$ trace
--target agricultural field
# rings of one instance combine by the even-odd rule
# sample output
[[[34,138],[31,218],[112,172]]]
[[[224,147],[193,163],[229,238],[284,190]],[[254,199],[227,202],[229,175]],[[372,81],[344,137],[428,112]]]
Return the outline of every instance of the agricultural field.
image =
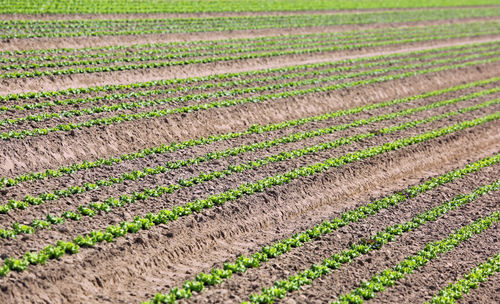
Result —
[[[114,0],[0,0],[0,287],[0,303],[448,303],[500,303],[500,2],[487,0],[423,1],[395,0],[328,1],[314,0],[205,0]]]

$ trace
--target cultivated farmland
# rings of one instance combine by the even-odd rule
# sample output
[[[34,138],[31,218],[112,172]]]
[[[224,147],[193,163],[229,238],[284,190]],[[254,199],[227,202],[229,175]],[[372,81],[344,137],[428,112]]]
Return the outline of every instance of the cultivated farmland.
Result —
[[[132,1],[56,0],[16,1],[2,0],[0,8],[0,276],[0,303],[500,303],[500,6],[495,0],[425,1],[208,0]]]

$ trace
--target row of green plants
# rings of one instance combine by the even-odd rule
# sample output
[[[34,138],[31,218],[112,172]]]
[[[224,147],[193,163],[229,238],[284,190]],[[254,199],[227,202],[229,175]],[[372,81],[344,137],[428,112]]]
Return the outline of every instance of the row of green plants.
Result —
[[[413,71],[392,75],[387,75],[374,78],[343,83],[326,86],[305,89],[251,97],[210,102],[210,103],[190,105],[182,107],[170,109],[153,110],[148,112],[129,114],[121,114],[114,116],[89,120],[84,122],[59,124],[55,126],[46,128],[38,128],[27,130],[12,131],[0,133],[0,139],[5,140],[9,140],[14,138],[21,139],[28,137],[44,136],[56,132],[68,132],[72,130],[121,123],[129,121],[154,118],[175,114],[195,112],[208,110],[214,108],[221,108],[234,106],[247,103],[257,103],[295,96],[300,96],[313,93],[326,92],[357,86],[372,84],[410,77],[411,76],[420,75],[481,64],[493,63],[499,61],[500,57],[491,57],[487,59],[467,62],[458,64],[441,66],[433,68]]]
[[[450,117],[495,105],[500,103],[500,99],[495,99],[471,107],[467,107],[459,110],[429,117],[425,119],[412,121],[391,127],[343,138],[309,147],[278,153],[274,155],[237,165],[230,165],[225,169],[220,171],[202,172],[197,176],[186,179],[179,179],[176,184],[145,189],[141,192],[135,192],[131,195],[123,194],[118,198],[112,197],[108,198],[102,202],[95,202],[86,206],[80,205],[76,211],[65,211],[59,216],[47,215],[46,219],[35,219],[28,225],[24,225],[17,222],[12,225],[12,229],[0,229],[0,238],[12,238],[20,234],[33,233],[39,229],[48,229],[52,224],[64,224],[66,219],[79,220],[84,216],[93,216],[100,212],[109,212],[114,208],[146,200],[151,197],[160,197],[166,194],[171,194],[180,189],[192,186],[264,166],[271,163],[279,162],[335,148],[373,137],[392,133]],[[57,190],[51,193],[45,193],[37,197],[28,196],[22,201],[11,200],[8,204],[0,206],[1,213],[6,213],[12,209],[25,209],[32,205],[38,205],[61,198],[83,193],[104,186],[110,186],[128,180],[135,180],[151,175],[164,173],[172,169],[176,169],[194,163],[198,163],[198,158],[187,160],[182,160],[172,163],[170,167],[164,166],[124,175],[120,178],[112,178],[98,181],[102,183],[86,183],[84,187],[74,186],[64,189]],[[279,143],[288,143],[316,136],[327,134],[350,127],[350,124],[297,134],[285,137],[283,141],[279,139],[275,141],[261,143],[262,148],[270,147]],[[416,109],[411,109],[379,117],[378,121],[394,118],[458,102],[451,100],[438,103]],[[221,154],[215,153],[209,155],[206,160],[217,159],[223,156],[230,156],[254,150],[251,145],[242,149],[236,148],[225,151]],[[353,123],[355,126],[365,124],[365,120]]]
[[[317,264],[313,264],[310,268],[282,280],[274,282],[273,287],[263,288],[261,294],[254,294],[250,296],[250,303],[273,303],[277,299],[282,299],[286,297],[288,293],[299,290],[303,285],[310,285],[312,281],[326,275],[330,274],[332,270],[338,269],[344,264],[351,263],[354,259],[379,249],[389,242],[395,241],[397,237],[407,232],[417,229],[428,222],[435,221],[450,211],[472,202],[476,199],[486,194],[496,191],[500,188],[500,182],[498,180],[490,184],[479,187],[474,191],[466,195],[459,195],[454,198],[415,216],[410,220],[404,223],[391,225],[379,231],[375,234],[367,239],[362,239],[357,243],[352,244],[350,248],[334,254],[330,257]],[[373,298],[375,293],[381,291],[387,286],[393,286],[385,279],[378,278],[374,281],[362,284],[362,287],[352,294],[367,299]],[[338,303],[361,303],[356,301],[352,302],[353,296],[341,296]],[[367,213],[373,213],[379,210],[367,207]],[[356,220],[360,218],[355,216]]]
[[[202,49],[220,46],[232,46],[245,45],[249,43],[255,43],[255,45],[261,45],[279,43],[286,41],[295,41],[298,39],[313,39],[310,41],[315,41],[324,37],[330,37],[334,36],[343,38],[367,35],[377,32],[377,29],[368,29],[364,30],[358,30],[333,33],[329,32],[309,34],[292,34],[273,36],[252,37],[242,38],[227,38],[215,40],[172,41],[168,42],[143,43],[128,45],[115,45],[86,47],[68,48],[28,49],[4,50],[0,51],[0,56],[15,56],[22,55],[28,58],[40,58],[44,59],[54,56],[48,54],[55,54],[56,58],[65,56],[64,54],[71,56],[68,58],[86,58],[88,57],[76,57],[80,55],[85,56],[86,54],[105,53],[111,51],[108,53],[128,51],[135,53],[136,50],[153,50],[158,48],[191,49],[203,50]],[[412,27],[415,31],[425,27]],[[393,29],[388,29],[389,33],[397,30],[397,27]],[[9,60],[9,57],[2,57],[2,60]],[[77,54],[75,57],[69,54]]]
[[[261,73],[257,75],[247,75],[228,81],[208,82],[203,79],[193,79],[185,84],[173,87],[171,82],[167,84],[167,88],[163,89],[145,90],[137,91],[128,89],[126,93],[101,94],[97,96],[76,98],[58,99],[33,103],[19,104],[14,104],[10,106],[0,106],[0,112],[7,111],[12,112],[56,107],[66,105],[80,105],[108,101],[156,96],[165,94],[186,93],[193,91],[220,88],[213,97],[232,96],[249,92],[254,92],[251,88],[258,88],[254,84],[286,80],[289,79],[323,75],[331,73],[345,72],[363,68],[367,68],[421,60],[483,52],[498,48],[500,42],[495,41],[470,45],[462,45],[458,47],[425,50],[419,53],[409,55],[398,53],[391,54],[382,58],[367,60],[361,56],[364,60],[329,62],[311,65],[293,66],[283,69],[277,74],[273,69],[267,73]],[[24,99],[15,95],[0,96],[5,98],[1,101]],[[190,94],[185,97],[193,100],[205,95]],[[244,88],[235,88],[231,90],[221,90],[230,87],[244,86]],[[57,94],[50,94],[49,97],[57,97]],[[47,98],[41,95],[37,98]],[[266,77],[252,77],[262,75]],[[413,55],[421,55],[417,57]]]
[[[291,49],[287,49],[280,51],[268,51],[253,53],[244,53],[240,54],[215,57],[196,58],[181,60],[159,61],[129,64],[78,67],[57,69],[53,70],[41,70],[4,73],[0,74],[0,78],[6,79],[11,78],[39,77],[53,75],[66,75],[84,73],[109,72],[141,69],[158,68],[181,65],[194,64],[199,64],[228,61],[262,58],[266,58],[280,56],[330,52],[335,51],[386,46],[437,40],[448,39],[475,37],[494,34],[498,33],[499,30],[480,32],[475,31],[469,32],[465,31],[453,34],[417,37],[418,38],[399,39],[370,43],[371,42],[333,46]]]
[[[484,231],[500,220],[500,212],[494,211],[489,215],[457,230],[446,238],[442,240],[429,243],[421,250],[415,254],[408,257],[391,269],[387,269],[374,276],[368,281],[363,282],[361,286],[346,294],[340,296],[338,300],[332,303],[338,304],[357,303],[355,304],[363,303],[363,300],[373,299],[377,294],[384,291],[388,287],[394,286],[396,282],[404,278],[408,275],[416,271],[431,261],[452,250],[463,242]],[[425,216],[428,218],[435,218],[441,211],[437,210]],[[405,230],[405,226],[392,228],[401,232]],[[496,181],[496,189],[498,189],[499,181]],[[453,208],[450,206],[443,206],[443,209],[448,208]],[[425,221],[427,218],[421,218],[420,221]]]
[[[64,189],[58,189],[50,193],[46,192],[36,197],[28,195],[22,200],[11,200],[6,204],[0,206],[0,213],[7,213],[13,209],[25,209],[32,205],[37,205],[82,193],[102,187],[108,187],[128,181],[135,181],[153,175],[162,174],[169,171],[185,167],[231,156],[237,156],[247,152],[260,150],[325,135],[350,128],[393,119],[449,105],[500,92],[500,86],[492,89],[469,94],[461,97],[432,103],[421,107],[411,108],[355,121],[347,124],[332,126],[314,130],[294,133],[271,140],[267,140],[231,148],[225,150],[212,152],[193,158],[164,163],[153,168],[146,168],[123,173],[120,177],[111,177],[91,182],[87,182],[80,186],[70,186]],[[413,127],[419,124],[426,123],[439,119],[448,118],[458,114],[470,112],[500,103],[497,98],[477,105],[439,115],[433,116],[427,119],[399,125],[390,129],[377,131],[348,138],[342,138],[334,142],[338,143],[335,147],[341,144],[347,144],[351,142],[368,138],[373,136],[401,130],[408,127]],[[228,175],[235,166],[231,165],[222,176],[220,172],[201,173],[203,180],[196,183],[203,182]],[[311,153],[308,147],[299,150],[289,151],[289,157],[293,158]],[[0,236],[13,237],[15,231],[0,230]],[[266,160],[271,161],[280,154],[256,161],[260,166],[264,165]],[[193,181],[188,182],[183,181],[180,186],[190,185]],[[243,164],[245,171],[254,167]],[[127,201],[135,201],[135,198],[123,197]],[[91,206],[84,209],[95,209]],[[143,193],[149,193],[149,189]],[[20,224],[15,224],[17,228]]]
[[[190,18],[140,19],[111,19],[107,20],[97,19],[69,20],[8,20],[0,21],[1,39],[46,37],[110,36],[123,35],[141,35],[148,34],[181,33],[220,31],[279,28],[325,26],[351,24],[363,24],[426,21],[431,20],[456,19],[486,17],[495,17],[500,15],[500,9],[496,7],[485,8],[449,9],[410,11],[392,11],[357,13],[284,15],[278,16],[242,16],[220,17]]]
[[[164,53],[165,50],[170,50],[174,53],[189,51],[195,51],[225,49],[225,48],[232,49],[261,46],[271,46],[280,45],[288,43],[293,44],[301,41],[305,43],[319,42],[336,38],[340,40],[349,40],[355,38],[368,38],[376,36],[380,33],[381,29],[366,29],[341,32],[328,32],[308,34],[290,34],[282,36],[269,36],[242,38],[229,38],[213,40],[174,41],[170,42],[149,43],[129,45],[117,45],[76,48],[28,49],[24,50],[0,51],[0,62],[4,63],[8,63],[36,61],[41,62],[51,60],[93,58],[123,56],[128,54],[132,55],[153,54]],[[427,26],[417,26],[413,27],[407,27],[386,29],[387,34],[391,34],[400,33],[405,30],[413,34],[422,32],[428,30],[433,27]],[[443,25],[438,27],[444,30],[450,26]],[[482,23],[471,23],[472,27]]]
[[[35,219],[28,225],[24,225],[17,222],[12,225],[12,229],[0,229],[0,238],[12,238],[20,234],[33,233],[39,229],[48,229],[52,224],[64,224],[66,219],[79,220],[84,216],[93,216],[100,212],[108,212],[115,208],[145,200],[151,197],[158,197],[172,193],[184,187],[189,187],[209,181],[264,166],[270,163],[279,162],[338,147],[358,141],[415,127],[419,125],[431,122],[480,109],[500,103],[500,99],[496,99],[475,106],[464,108],[456,112],[450,112],[440,115],[433,116],[426,119],[413,121],[375,131],[343,138],[309,147],[280,153],[264,158],[237,165],[229,165],[225,170],[200,173],[198,176],[187,179],[179,179],[176,184],[172,184],[168,186],[156,186],[156,188],[148,188],[140,192],[135,192],[131,195],[122,194],[119,198],[111,197],[102,202],[92,203],[86,206],[80,205],[76,211],[65,211],[59,216],[47,215],[46,219]],[[100,181],[103,184],[95,183],[86,183],[84,187],[72,186],[66,189],[57,190],[51,193],[45,193],[37,197],[28,196],[22,201],[11,200],[8,204],[0,206],[3,214],[14,208],[25,209],[32,205],[38,205],[53,200],[78,194],[104,186],[110,186],[127,180],[136,180],[149,175],[163,173],[171,169],[175,169],[186,165],[190,161],[196,163],[196,159],[187,161],[183,160],[173,163],[171,168],[160,166],[156,168],[124,175],[120,178],[112,178]],[[291,135],[289,142],[306,138],[330,133],[349,126],[345,125],[306,134]],[[208,159],[218,158],[223,156],[235,155],[245,151],[237,148],[220,155],[215,154],[213,158],[208,157]],[[382,116],[379,120],[397,117],[402,113],[395,113]],[[422,109],[429,109],[452,103],[445,101]],[[403,115],[417,112],[411,109],[407,111],[403,111]],[[363,121],[356,124],[363,125]],[[267,141],[261,145],[266,146]],[[271,141],[271,145],[276,144]]]
[[[213,12],[243,12],[296,11],[339,10],[390,8],[398,8],[453,7],[481,5],[494,5],[499,4],[494,0],[424,0],[420,1],[404,0],[388,0],[382,1],[362,0],[354,1],[332,0],[328,1],[318,0],[271,0],[267,1],[257,0],[210,0],[206,1],[192,0],[171,0],[167,1],[145,0],[140,1],[128,0],[24,0],[20,1],[0,0],[0,13],[7,14],[93,14],[128,13],[190,13]]]
[[[259,23],[264,25],[276,23],[286,24],[301,23],[306,23],[313,21],[339,22],[357,19],[365,19],[364,23],[373,23],[364,18],[368,17],[379,20],[385,23],[394,21],[387,20],[386,16],[397,19],[411,15],[414,19],[406,19],[403,21],[410,21],[425,18],[422,20],[444,19],[447,15],[453,19],[462,18],[465,16],[477,16],[483,13],[487,14],[495,14],[484,8],[462,9],[439,9],[428,11],[423,10],[409,11],[391,11],[344,13],[311,14],[307,13],[279,15],[251,15],[229,16],[190,17],[174,18],[134,18],[112,19],[78,19],[62,20],[58,19],[46,20],[27,19],[7,20],[0,21],[0,25],[14,30],[35,28],[41,31],[45,28],[49,29],[66,28],[71,30],[76,29],[104,29],[111,26],[129,25],[140,26],[162,27],[167,26],[171,29],[176,29],[180,27],[193,26],[205,26],[210,23],[216,26],[222,25],[225,23],[231,23],[231,25],[249,25],[255,23]],[[338,23],[332,23],[332,25],[338,25]]]
[[[38,63],[5,64],[0,66],[0,69],[5,71],[18,70],[25,71],[30,70],[79,66],[95,66],[122,63],[175,60],[190,58],[225,56],[240,54],[289,50],[292,49],[305,49],[323,47],[341,46],[364,43],[370,43],[393,40],[397,35],[392,37],[376,37],[360,38],[345,40],[339,40],[335,38],[329,39],[324,39],[318,42],[307,42],[300,40],[295,43],[284,43],[281,45],[274,45],[254,46],[249,44],[243,47],[233,48],[229,48],[221,47],[218,49],[206,51],[198,51],[187,48],[185,51],[166,49],[157,49],[153,51],[141,51],[142,54],[129,54],[125,53],[121,56],[106,56],[109,54],[94,54],[98,57],[97,59],[77,60],[55,59],[48,62]],[[409,38],[424,37],[429,35],[425,33],[420,34],[404,36]],[[484,31],[480,33],[495,33],[499,30]]]
[[[147,304],[154,303],[172,303],[178,300],[191,297],[193,292],[201,292],[210,286],[220,284],[226,280],[230,279],[233,274],[242,274],[251,268],[257,268],[271,260],[289,252],[294,248],[301,247],[305,244],[315,240],[324,235],[327,235],[341,228],[368,217],[374,216],[380,211],[394,206],[425,193],[440,186],[445,185],[458,179],[463,178],[482,169],[497,164],[500,160],[500,154],[498,154],[467,165],[463,168],[451,171],[437,177],[432,178],[415,186],[410,186],[403,190],[392,194],[359,207],[345,212],[332,220],[326,221],[302,232],[296,233],[290,237],[286,238],[265,246],[259,251],[249,256],[240,255],[233,263],[224,263],[222,268],[213,267],[207,274],[203,272],[197,275],[194,279],[185,281],[182,287],[175,287],[171,289],[166,293],[159,293]]]
[[[193,57],[220,54],[233,54],[237,52],[247,52],[261,50],[278,50],[272,47],[287,45],[291,47],[310,47],[315,45],[328,43],[337,45],[341,43],[348,44],[362,41],[367,42],[380,41],[383,37],[387,40],[398,37],[415,37],[422,34],[433,35],[448,33],[453,30],[464,29],[484,32],[486,29],[497,30],[499,26],[498,22],[478,22],[451,26],[447,25],[405,28],[384,29],[329,33],[321,33],[279,36],[267,36],[265,40],[261,37],[255,38],[230,39],[201,41],[193,41],[181,43],[177,42],[150,44],[141,44],[130,47],[121,45],[111,47],[72,49],[72,53],[67,49],[60,49],[40,50],[40,52],[51,51],[64,51],[64,55],[29,56],[29,53],[24,52],[15,57],[1,57],[0,62],[9,65],[0,65],[1,69],[6,70],[20,68],[24,69],[46,67],[108,63],[110,61],[71,61],[77,59],[96,58],[100,59],[112,57],[120,59],[126,57],[137,57],[133,61],[144,61],[148,57],[138,57],[137,56],[161,54],[166,54],[173,57],[160,57],[165,59]],[[34,63],[49,61],[54,64],[36,64]],[[29,65],[25,62],[35,62]],[[14,65],[20,62],[25,64]],[[199,51],[212,51],[203,53]],[[18,53],[9,52],[13,55]]]
[[[259,89],[263,86],[251,87],[247,85],[254,85],[258,84],[297,78],[304,78],[313,76],[326,75],[335,72],[345,72],[354,70],[360,68],[364,68],[391,65],[402,62],[414,61],[444,56],[456,55],[461,53],[465,54],[475,52],[475,49],[465,51],[461,50],[452,52],[434,54],[420,57],[409,57],[401,59],[395,59],[384,61],[377,61],[349,66],[339,66],[324,68],[320,68],[303,72],[288,73],[279,75],[273,75],[265,77],[240,79],[240,80],[227,81],[215,83],[211,82],[198,85],[169,87],[165,89],[161,89],[109,94],[89,97],[72,98],[22,104],[14,104],[10,106],[1,106],[0,111],[4,112],[8,111],[10,112],[49,108],[66,105],[80,105],[119,100],[126,99],[150,97],[167,94],[182,93],[189,93],[190,91],[219,88],[222,88],[209,96],[215,97],[230,96],[247,93],[252,93],[253,88]],[[191,100],[197,99],[207,95],[197,94],[190,94],[185,96]],[[489,50],[498,46],[490,46],[492,47],[479,48],[479,51]],[[227,87],[232,88],[231,90],[221,90]],[[245,86],[242,88],[234,88],[238,86]]]
[[[461,298],[470,292],[470,290],[478,288],[480,284],[487,281],[492,276],[496,275],[500,270],[500,252],[499,252],[485,262],[479,265],[466,274],[455,283],[451,283],[443,289],[428,302],[425,304],[455,304],[457,300],[463,299]]]
[[[56,113],[45,113],[40,116],[35,115],[31,115],[26,118],[6,119],[0,121],[0,125],[13,124],[26,120],[37,121],[57,115],[54,117],[70,117],[74,115],[78,116],[86,114],[114,111],[121,109],[127,109],[139,107],[145,107],[179,102],[196,101],[210,98],[225,97],[232,97],[248,93],[254,93],[286,88],[290,88],[330,81],[340,80],[346,78],[352,78],[360,76],[369,76],[375,73],[380,73],[381,69],[375,69],[347,75],[343,74],[349,71],[367,68],[376,68],[382,66],[391,65],[383,71],[401,70],[407,66],[394,66],[395,64],[425,59],[440,58],[447,55],[457,55],[473,53],[476,58],[482,54],[475,54],[477,51],[473,50],[451,52],[443,54],[430,55],[416,59],[412,57],[405,58],[397,60],[379,61],[349,66],[341,66],[319,70],[315,70],[303,72],[272,76],[264,78],[253,79],[249,79],[219,84],[208,83],[193,87],[187,86],[143,92],[133,92],[118,94],[114,94],[110,97],[104,96],[97,96],[89,98],[69,99],[60,101],[21,105],[14,105],[10,107],[4,106],[3,111],[10,111],[30,109],[37,107],[52,107],[56,105],[67,105],[93,103],[98,101],[122,99],[155,95],[168,94],[177,92],[181,93],[195,89],[198,90],[231,84],[246,85],[242,88],[237,88],[230,90],[218,90],[212,93],[202,93],[177,96],[151,100],[151,99],[133,102],[124,102],[110,106],[106,105],[89,108],[84,108],[77,111],[65,111],[60,114]],[[268,81],[272,83],[262,86],[247,86],[251,83]],[[290,78],[299,78],[300,80],[276,83],[272,81],[289,79]],[[497,49],[495,45],[484,48],[484,50]],[[495,54],[491,52],[483,55],[485,56]],[[316,76],[315,78],[307,78],[307,76]],[[335,73],[334,77],[328,75]],[[319,77],[317,76],[327,75],[325,77]]]
[[[4,177],[0,178],[0,189],[6,187],[12,187],[24,182],[54,178],[74,173],[80,171],[87,170],[104,166],[111,166],[126,161],[143,158],[153,155],[160,154],[164,154],[197,146],[210,144],[214,142],[229,140],[253,134],[260,134],[303,125],[310,123],[323,121],[367,111],[377,109],[388,107],[399,104],[403,104],[422,99],[441,95],[466,89],[478,87],[500,81],[500,77],[493,78],[459,85],[418,95],[393,100],[346,109],[319,115],[276,123],[263,126],[259,125],[254,125],[242,132],[232,132],[219,135],[214,135],[204,138],[194,139],[182,142],[175,142],[168,145],[162,145],[141,150],[141,151],[105,159],[104,158],[91,162],[87,161],[69,166],[63,166],[53,170],[47,170],[43,172],[28,173],[12,178],[8,178]]]
[[[179,218],[200,212],[205,209],[210,209],[241,198],[261,192],[274,187],[289,183],[300,178],[321,173],[327,170],[372,157],[413,145],[421,143],[456,132],[477,126],[500,118],[500,111],[496,113],[472,120],[462,122],[453,125],[414,136],[404,138],[378,146],[328,159],[324,161],[297,168],[282,174],[278,174],[250,183],[246,183],[224,192],[215,195],[211,195],[205,199],[199,199],[171,209],[164,209],[156,213],[149,213],[143,217],[136,216],[133,221],[124,221],[118,224],[109,226],[101,230],[95,230],[87,234],[77,236],[72,242],[59,241],[54,245],[49,245],[38,252],[28,252],[21,258],[6,258],[0,270],[0,276],[5,276],[11,271],[24,271],[31,265],[45,264],[47,260],[61,257],[67,254],[77,253],[81,247],[92,247],[105,241],[111,242],[120,237],[143,230],[148,230],[157,225],[166,224]],[[112,203],[120,204],[119,200]]]
[[[500,50],[460,57],[456,57],[445,59],[440,59],[418,63],[402,65],[393,65],[383,68],[377,68],[360,72],[339,74],[338,72],[335,75],[287,82],[275,83],[266,86],[237,89],[230,91],[217,91],[213,93],[204,93],[163,98],[159,99],[151,99],[139,101],[126,101],[111,105],[104,105],[50,113],[46,112],[39,114],[33,114],[23,117],[15,118],[11,118],[0,120],[0,126],[10,125],[11,126],[26,122],[39,122],[61,118],[70,118],[74,116],[82,116],[103,113],[116,112],[126,110],[130,110],[156,106],[173,103],[181,103],[191,101],[201,101],[212,98],[221,97],[235,97],[242,94],[251,93],[259,93],[267,91],[274,91],[282,89],[300,89],[301,87],[313,85],[321,85],[339,80],[348,79],[366,76],[374,76],[391,72],[459,62],[480,58],[495,56],[500,54]],[[334,70],[350,70],[357,67],[348,67],[346,68],[334,68]],[[262,94],[258,95],[263,97],[269,95]]]
[[[297,39],[311,39],[311,37],[316,37],[320,39],[323,37],[332,37],[332,36],[344,38],[353,37],[361,37],[364,35],[372,35],[378,33],[380,29],[365,29],[361,30],[357,30],[341,32],[328,32],[309,34],[292,34],[273,36],[252,37],[242,38],[227,38],[216,40],[215,45],[213,40],[174,41],[168,42],[145,43],[128,45],[115,45],[87,47],[69,48],[30,49],[5,50],[0,51],[0,56],[14,56],[21,55],[29,57],[36,54],[35,58],[49,54],[77,54],[84,55],[87,53],[107,53],[104,51],[112,51],[153,49],[169,47],[176,48],[189,48],[196,49],[200,47],[214,46],[218,44],[229,45],[244,45],[248,43],[254,43],[257,45],[263,45],[269,43],[288,41],[294,41]],[[429,26],[422,26],[406,27],[402,27],[412,32],[416,32],[421,29],[429,28]],[[399,30],[399,28],[385,29],[389,34]],[[441,25],[442,28],[446,28],[446,25]],[[471,25],[475,25],[474,21]]]
[[[41,91],[11,94],[0,96],[0,101],[15,101],[27,99],[60,98],[67,96],[94,93],[106,92],[110,97],[122,90],[134,90],[175,85],[179,85],[194,84],[203,82],[214,81],[218,82],[223,81],[237,81],[242,78],[259,76],[270,74],[280,74],[296,72],[308,69],[323,68],[337,65],[352,64],[372,61],[385,60],[410,56],[438,53],[445,51],[466,49],[476,47],[481,48],[497,42],[485,42],[481,43],[477,43],[428,49],[409,52],[405,52],[340,60],[336,61],[311,64],[295,65],[283,67],[273,68],[232,73],[224,73],[198,77],[178,78],[126,84],[120,84],[96,86],[81,88],[72,88],[55,91]]]

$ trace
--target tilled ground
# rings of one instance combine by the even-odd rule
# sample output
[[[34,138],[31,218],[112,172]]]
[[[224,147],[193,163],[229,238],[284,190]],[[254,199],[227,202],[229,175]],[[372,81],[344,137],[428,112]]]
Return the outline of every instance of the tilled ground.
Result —
[[[361,47],[349,50],[342,50],[318,53],[314,55],[309,54],[289,55],[277,56],[273,58],[253,58],[241,60],[233,60],[217,62],[201,63],[144,69],[138,69],[127,71],[81,73],[65,75],[53,75],[38,77],[7,78],[0,80],[0,93],[4,94],[36,91],[41,87],[51,90],[58,90],[79,87],[132,83],[146,80],[158,80],[170,78],[182,78],[211,75],[215,73],[236,72],[279,67],[296,64],[306,64],[322,62],[332,60],[338,60],[405,51],[410,51],[455,45],[466,43],[484,42],[499,39],[497,34],[463,38],[439,39],[430,41],[399,43],[386,46]]]
[[[132,215],[144,215],[150,212],[157,212],[162,209],[169,209],[175,206],[207,197],[236,187],[242,184],[256,181],[272,175],[285,172],[305,165],[323,161],[327,159],[399,139],[416,135],[456,123],[462,120],[470,120],[485,114],[492,109],[476,111],[450,119],[444,123],[440,121],[410,130],[370,139],[337,148],[330,151],[321,152],[281,162],[272,163],[257,169],[247,171],[179,190],[172,194],[127,205],[112,212],[90,217],[85,217],[80,221],[70,221],[62,225],[53,225],[60,231],[47,230],[41,231],[32,237],[27,236],[20,239],[14,240],[13,248],[5,244],[0,252],[20,255],[28,250],[38,250],[60,239],[70,239],[80,234],[111,224],[118,223],[122,220],[132,220]],[[167,185],[178,179],[187,179],[202,172],[210,172],[223,170],[230,165],[235,165],[277,154],[306,146],[312,146],[319,143],[332,141],[341,137],[347,137],[357,133],[364,133],[373,128],[380,129],[392,125],[387,122],[359,130],[354,130],[332,136],[325,136],[304,142],[262,152],[244,156],[241,160],[235,159],[220,161],[215,165],[206,163],[199,168],[191,168],[186,171],[177,172],[148,178],[139,182],[132,182],[96,191],[91,191],[84,195],[79,195],[58,201],[51,201],[35,209],[30,208],[21,212],[13,212],[8,215],[12,218],[3,220],[4,226],[11,226],[13,222],[28,223],[35,219],[44,219],[46,214],[61,214],[65,211],[76,211],[78,205],[86,205],[91,202],[104,201],[110,197],[118,197],[123,194],[130,194],[135,191],[140,192],[147,188],[154,188],[158,185]],[[404,119],[390,123],[405,123]],[[410,117],[416,120],[424,117]],[[500,105],[495,108],[500,111]]]
[[[0,105],[12,108],[0,113],[0,120],[167,98],[190,97],[186,101],[54,119],[0,125],[0,133],[58,126],[62,124],[389,77],[406,71],[405,77],[327,91],[58,132],[33,137],[0,139],[0,177],[10,178],[98,159],[114,157],[162,145],[246,130],[256,124],[264,126],[393,100],[467,84],[470,86],[405,102],[263,132],[251,133],[56,176],[0,187],[0,206],[178,161],[194,159],[233,148],[279,140],[284,137],[357,122],[362,124],[285,143],[223,156],[0,213],[0,232],[15,230],[67,211],[83,213],[78,207],[135,194],[158,186],[183,185],[171,193],[127,203],[79,220],[52,223],[49,228],[0,239],[0,259],[7,265],[10,258],[21,258],[26,252],[37,252],[60,241],[68,242],[111,225],[197,202],[243,185],[378,146],[383,146],[461,123],[495,115],[490,121],[301,177],[36,265],[29,265],[25,271],[12,271],[0,279],[0,303],[129,303],[150,300],[157,292],[165,293],[244,255],[248,257],[268,246],[393,193],[406,193],[405,190],[488,157],[497,157],[500,152],[500,91],[370,123],[361,121],[500,88],[499,61],[471,65],[418,74],[422,68],[409,68],[395,72],[382,71],[375,74],[289,88],[190,99],[192,95],[216,93],[371,70],[366,67],[283,79],[280,71],[147,87],[5,100]],[[403,222],[458,196],[469,194],[479,187],[497,182],[500,170],[498,161],[303,244],[196,293],[179,303],[235,303],[250,299],[250,295],[311,267],[388,227]],[[276,300],[279,303],[330,303],[385,269],[393,267],[431,242],[441,240],[458,229],[500,210],[498,188],[413,230],[403,233],[377,250],[370,251]],[[498,40],[498,36],[455,40],[356,51],[86,75],[65,75],[30,80],[2,80],[0,91],[8,93],[26,92],[38,85],[40,91],[69,87],[227,73]],[[369,303],[419,303],[431,300],[443,288],[500,252],[499,222],[441,255],[377,294]],[[469,292],[459,303],[494,303],[499,301],[499,273]],[[272,157],[288,155],[287,159],[248,168],[186,187],[182,181]],[[76,103],[20,110],[12,106],[74,99]],[[303,155],[289,154],[302,149],[337,141],[337,146]],[[440,118],[384,134],[381,130],[444,115]],[[113,94],[139,93],[149,90],[165,91],[144,97],[131,96],[113,99]],[[466,55],[455,54],[438,59],[450,59],[498,50],[495,44],[487,52],[469,48]],[[357,63],[340,63],[300,70],[316,73],[329,67],[348,67]],[[268,36],[278,31],[246,32],[246,37]],[[415,54],[397,58],[416,58],[409,63],[425,63],[435,59],[421,59]],[[369,138],[340,143],[340,140],[369,133]],[[230,33],[211,33],[202,39],[217,39]],[[333,28],[300,29],[300,33],[333,30]],[[454,63],[496,58],[496,54]],[[110,100],[84,101],[107,94]],[[255,84],[243,81],[270,77]],[[240,84],[221,85],[225,81],[241,81]],[[385,58],[374,59],[370,63],[385,62]],[[439,62],[425,69],[445,66]],[[400,65],[389,63],[380,66],[384,68]],[[81,38],[87,44],[97,39]]]

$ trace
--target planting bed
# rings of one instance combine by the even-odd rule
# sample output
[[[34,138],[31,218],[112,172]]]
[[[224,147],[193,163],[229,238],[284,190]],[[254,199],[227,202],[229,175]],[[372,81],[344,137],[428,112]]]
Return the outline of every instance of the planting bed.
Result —
[[[436,7],[361,4],[350,11],[332,11],[336,7],[303,1],[298,12],[278,1],[264,10],[250,1],[226,16],[209,5],[197,9],[191,0],[178,0],[179,8],[153,4],[150,12],[175,15],[144,19],[145,10],[122,0],[113,10],[105,3],[100,11],[91,0],[84,0],[80,11],[47,6],[47,15],[8,15],[33,13],[34,3],[17,4],[1,12],[6,18],[0,24],[0,224],[0,303],[496,303],[500,284],[500,7],[482,1],[456,4],[467,8],[448,7],[446,0]],[[137,36],[141,43],[119,43],[117,36]],[[40,41],[51,47],[27,47]],[[80,13],[74,20],[66,13]]]

